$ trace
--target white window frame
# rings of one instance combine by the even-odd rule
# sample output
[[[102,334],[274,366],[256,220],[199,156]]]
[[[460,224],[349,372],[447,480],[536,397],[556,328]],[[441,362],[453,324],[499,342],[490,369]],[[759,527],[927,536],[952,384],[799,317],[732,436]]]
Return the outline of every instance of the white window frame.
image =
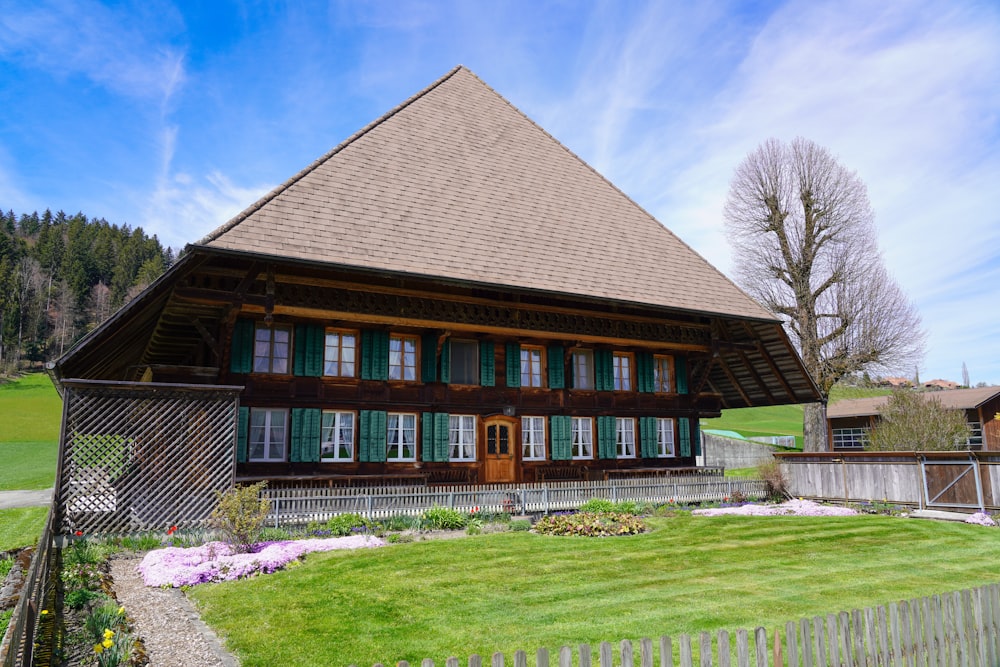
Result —
[[[419,362],[418,356],[419,342],[417,336],[406,334],[390,334],[389,345],[388,379],[392,381],[415,382],[419,379],[417,375]]]
[[[522,441],[522,460],[546,460],[546,429],[545,418],[540,416],[523,416],[521,429]]]
[[[474,386],[480,384],[480,365],[479,342],[475,340],[459,339],[453,339],[449,341],[450,349],[450,378],[449,383],[453,384]],[[456,360],[458,356],[456,353],[456,346],[463,348],[469,357],[463,361],[468,361],[469,376],[462,378],[456,378]]]
[[[476,461],[476,439],[477,425],[475,415],[449,415],[449,461]]]
[[[417,442],[417,415],[413,413],[387,413],[386,422],[387,435],[386,444],[386,462],[410,462],[416,460]],[[410,444],[412,455],[407,457],[404,450],[407,445],[405,436],[409,432],[412,438]],[[392,429],[392,422],[395,418],[396,427]],[[407,421],[411,421],[411,425],[407,427]]]
[[[357,332],[348,330],[329,329],[324,332],[324,352],[323,375],[329,377],[356,377],[358,340]],[[350,344],[345,344],[345,339],[350,339]]]
[[[520,386],[523,388],[541,388],[544,386],[543,363],[543,348],[539,346],[529,345],[525,345],[520,347]]]
[[[356,425],[356,415],[352,412],[325,410],[322,412],[321,429],[321,462],[350,462],[354,461]],[[346,430],[350,437],[346,442],[342,439]],[[332,452],[332,456],[324,453],[329,448]],[[346,449],[346,457],[340,449]]]
[[[587,349],[577,349],[572,351],[573,385],[573,389],[586,390],[595,390],[595,378],[593,350]]]
[[[635,419],[616,417],[616,453],[618,459],[636,459]]]
[[[292,327],[285,325],[274,325],[270,326],[260,323],[256,323],[254,329],[253,363],[252,373],[281,374],[290,374],[292,335]],[[278,333],[283,334],[284,341],[276,340]],[[262,337],[262,333],[267,335]]]
[[[593,418],[589,417],[572,417],[572,460],[592,460],[594,456]]]
[[[864,449],[867,445],[869,441],[869,428],[865,427],[855,427],[851,428],[836,428],[831,430],[833,449],[852,449],[857,450]]]
[[[289,411],[285,409],[263,408],[250,408],[248,436],[248,452],[247,461],[252,462],[272,462],[285,461],[287,457],[287,446],[289,431]],[[252,456],[258,443],[263,446],[263,456]],[[282,425],[276,427],[271,423],[276,415],[282,415]],[[263,416],[263,424],[258,424],[256,418]]]
[[[676,457],[676,430],[673,418],[657,418],[656,422],[657,442],[657,458],[669,458]]]

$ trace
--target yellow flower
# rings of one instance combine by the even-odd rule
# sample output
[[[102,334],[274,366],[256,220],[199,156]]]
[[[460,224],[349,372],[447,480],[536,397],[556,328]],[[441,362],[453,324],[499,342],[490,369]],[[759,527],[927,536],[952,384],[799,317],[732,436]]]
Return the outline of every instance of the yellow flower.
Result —
[[[113,645],[113,641],[110,639],[106,639],[101,643],[104,648],[110,649]]]
[[[41,615],[46,615],[50,612],[46,609],[41,610]]]
[[[96,654],[99,654],[103,652],[104,648],[102,644],[98,643],[93,646],[93,648]]]
[[[124,606],[120,606],[118,610],[119,615],[120,614],[124,614],[125,610]]]
[[[105,639],[111,639],[114,635],[115,634],[112,630],[108,629],[105,629],[103,635]]]

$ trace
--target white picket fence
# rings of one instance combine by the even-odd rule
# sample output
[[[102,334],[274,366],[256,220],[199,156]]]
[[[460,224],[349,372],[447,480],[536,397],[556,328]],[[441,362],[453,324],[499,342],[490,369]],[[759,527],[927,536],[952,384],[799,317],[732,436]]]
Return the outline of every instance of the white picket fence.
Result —
[[[558,667],[591,667],[595,661],[602,667],[639,667],[900,667],[993,667],[1000,664],[1000,584],[858,610],[790,622],[770,633],[761,626],[751,632],[741,628],[732,635],[726,630],[699,633],[695,639],[684,633],[675,641],[667,635],[656,641],[646,638],[638,640],[638,656],[632,640],[621,640],[617,653],[610,642],[601,643],[594,654],[590,645],[562,646],[554,657]],[[487,662],[492,667],[549,667],[552,661],[548,648],[535,651],[533,664],[524,650],[515,652],[511,661],[502,653],[494,653]],[[467,667],[483,667],[485,661],[478,654],[467,659]],[[462,663],[454,656],[445,661],[445,667],[461,667]],[[432,658],[420,661],[421,667],[435,667]],[[410,667],[410,662],[400,661],[395,667]]]
[[[417,515],[434,506],[447,507],[466,512],[478,507],[480,512],[541,513],[575,509],[591,498],[603,498],[608,500],[665,503],[671,502],[683,503],[717,501],[742,496],[750,500],[766,496],[766,486],[761,480],[699,476],[695,477],[644,477],[591,481],[546,482],[515,485],[510,484],[401,487],[397,486],[345,488],[265,489],[262,493],[271,501],[271,511],[268,522],[276,527],[313,521],[325,521],[337,514],[356,513],[373,519],[399,515]]]

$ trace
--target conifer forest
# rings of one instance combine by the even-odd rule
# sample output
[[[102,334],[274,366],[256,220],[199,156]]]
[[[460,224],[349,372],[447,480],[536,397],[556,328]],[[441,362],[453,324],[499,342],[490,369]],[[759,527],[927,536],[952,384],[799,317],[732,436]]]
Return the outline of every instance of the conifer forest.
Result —
[[[102,218],[89,218],[82,213],[67,215],[61,211],[54,214],[49,211],[17,214],[0,210],[0,375],[42,368],[45,362],[58,358],[83,336],[97,326],[122,305],[133,298],[168,268],[174,259],[172,250],[162,246],[156,236],[148,237],[142,228],[111,224]]]

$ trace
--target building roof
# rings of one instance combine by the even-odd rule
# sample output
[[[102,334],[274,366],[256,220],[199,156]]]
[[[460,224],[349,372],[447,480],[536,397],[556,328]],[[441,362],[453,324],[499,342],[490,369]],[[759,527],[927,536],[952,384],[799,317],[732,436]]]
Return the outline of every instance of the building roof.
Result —
[[[628,197],[472,73],[461,66],[335,148],[198,243],[209,247],[454,280],[583,296],[759,320],[776,318]]]
[[[987,387],[929,392],[919,392],[920,396],[926,399],[935,399],[940,401],[943,407],[950,409],[976,409],[1000,394],[1000,386]],[[878,396],[858,399],[849,399],[838,401],[829,405],[826,416],[830,419],[839,418],[878,415],[890,396]]]

